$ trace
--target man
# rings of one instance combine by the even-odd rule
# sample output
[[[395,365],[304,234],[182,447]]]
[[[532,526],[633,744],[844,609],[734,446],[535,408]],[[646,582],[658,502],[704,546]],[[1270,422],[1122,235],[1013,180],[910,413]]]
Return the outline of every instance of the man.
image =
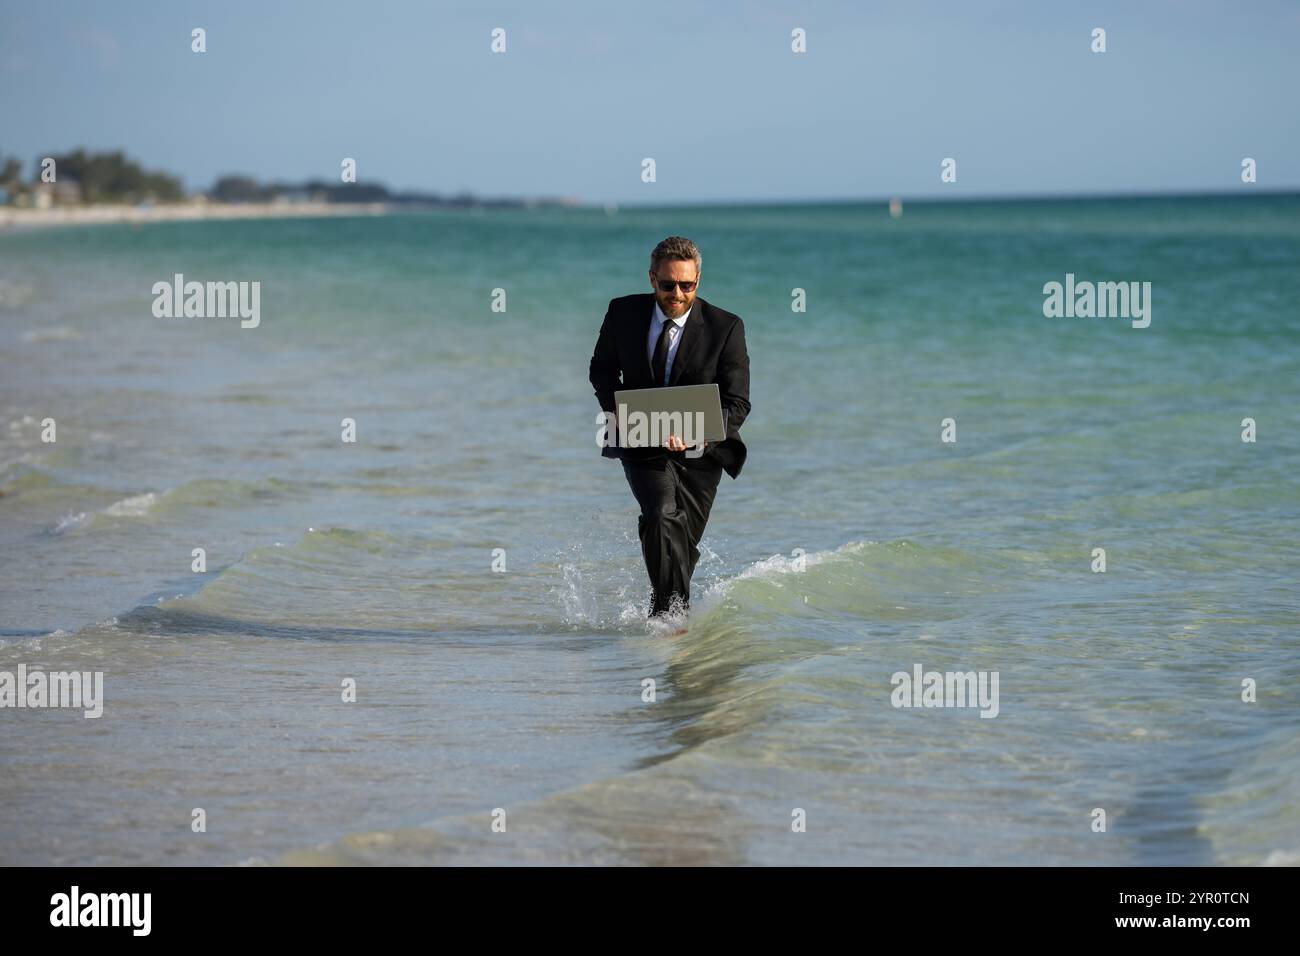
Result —
[[[723,470],[737,479],[748,454],[738,432],[749,412],[749,364],[742,319],[697,297],[702,264],[701,252],[691,240],[673,236],[659,243],[651,254],[649,276],[652,292],[611,299],[590,364],[590,381],[603,412],[613,414],[615,390],[717,383],[726,427],[726,440],[688,451],[680,436],[670,435],[662,448],[622,448],[612,439],[606,442],[601,455],[621,459],[627,480],[641,510],[637,526],[652,590],[649,615],[653,618],[689,608],[690,580],[699,557],[698,549]]]

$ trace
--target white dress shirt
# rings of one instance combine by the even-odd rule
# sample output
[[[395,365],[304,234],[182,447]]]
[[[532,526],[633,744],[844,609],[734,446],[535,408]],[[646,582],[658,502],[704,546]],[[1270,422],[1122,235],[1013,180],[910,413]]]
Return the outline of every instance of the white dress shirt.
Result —
[[[670,331],[670,337],[665,367],[665,382],[656,383],[657,386],[665,384],[670,376],[675,356],[677,352],[687,318],[689,314],[689,310],[680,317],[671,320],[665,316],[656,300],[654,307],[653,316],[648,336],[648,356],[653,370],[654,351],[665,322],[671,321],[676,327],[676,331]]]

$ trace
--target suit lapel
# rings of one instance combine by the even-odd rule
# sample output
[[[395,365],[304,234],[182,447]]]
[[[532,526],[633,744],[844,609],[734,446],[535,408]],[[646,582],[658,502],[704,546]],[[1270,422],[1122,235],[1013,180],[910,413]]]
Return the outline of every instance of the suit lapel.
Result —
[[[702,323],[700,299],[697,297],[694,301],[681,334],[681,339],[678,345],[669,374],[668,384],[671,386],[676,384],[685,366],[685,360],[693,343],[699,336]]]
[[[653,324],[655,309],[655,297],[652,293],[647,295],[649,305],[645,312],[643,321],[638,324],[638,353],[644,357],[645,379],[653,385],[654,381],[653,365],[648,350],[648,343],[650,331]]]

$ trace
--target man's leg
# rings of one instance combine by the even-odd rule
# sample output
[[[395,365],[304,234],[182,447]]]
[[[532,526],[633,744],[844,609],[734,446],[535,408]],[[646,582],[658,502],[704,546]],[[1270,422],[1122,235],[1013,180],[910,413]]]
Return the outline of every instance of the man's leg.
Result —
[[[623,462],[625,475],[639,506],[638,529],[644,559],[652,590],[650,616],[666,612],[672,594],[684,587],[686,568],[674,559],[674,554],[686,554],[684,544],[687,538],[683,515],[677,509],[675,476],[665,456],[644,460]]]
[[[685,605],[689,605],[689,581],[699,558],[698,543],[703,534],[723,469],[687,468],[677,460],[663,457],[640,462],[624,461],[625,475],[641,509],[638,527],[644,557],[652,588],[651,616],[661,614],[668,610],[672,597],[678,594]]]
[[[689,585],[700,556],[698,544],[703,536],[723,471],[721,465],[711,468],[693,467],[674,461],[678,477],[677,500],[678,508],[685,513],[688,536],[689,560],[685,600],[689,605]]]

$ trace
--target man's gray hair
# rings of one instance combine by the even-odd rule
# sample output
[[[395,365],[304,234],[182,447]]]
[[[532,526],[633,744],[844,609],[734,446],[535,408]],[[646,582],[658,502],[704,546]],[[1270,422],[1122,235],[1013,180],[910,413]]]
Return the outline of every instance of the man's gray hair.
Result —
[[[656,246],[651,255],[651,271],[657,271],[660,262],[667,260],[691,260],[695,262],[698,276],[702,269],[702,256],[697,246],[689,239],[678,236],[673,236],[663,240]]]

